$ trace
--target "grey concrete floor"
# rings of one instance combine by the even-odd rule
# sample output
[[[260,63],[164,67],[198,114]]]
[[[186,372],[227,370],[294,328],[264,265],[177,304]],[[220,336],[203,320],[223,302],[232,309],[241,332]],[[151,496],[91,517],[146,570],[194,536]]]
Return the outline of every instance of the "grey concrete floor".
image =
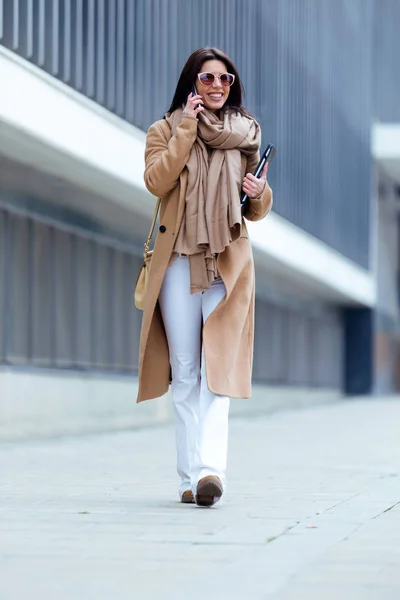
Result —
[[[210,510],[178,503],[173,431],[171,427],[81,437],[3,444],[0,448],[0,600],[74,600],[177,599],[370,600],[400,600],[400,400],[379,399],[366,401],[350,401],[322,407],[231,420],[228,489],[225,501]]]

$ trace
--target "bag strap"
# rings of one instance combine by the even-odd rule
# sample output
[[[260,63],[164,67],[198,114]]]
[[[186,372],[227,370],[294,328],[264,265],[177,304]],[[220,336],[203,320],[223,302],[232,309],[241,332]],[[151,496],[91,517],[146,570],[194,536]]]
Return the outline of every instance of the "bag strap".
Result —
[[[157,201],[149,233],[146,241],[144,245],[145,251],[145,252],[149,252],[149,246],[153,235],[156,222],[161,203],[161,198],[158,198]]]

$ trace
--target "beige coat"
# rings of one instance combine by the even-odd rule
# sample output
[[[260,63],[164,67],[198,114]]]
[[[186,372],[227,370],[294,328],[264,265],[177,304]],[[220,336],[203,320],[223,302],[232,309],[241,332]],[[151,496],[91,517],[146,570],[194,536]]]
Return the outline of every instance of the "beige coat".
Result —
[[[151,193],[162,198],[160,213],[160,227],[156,240],[149,275],[141,333],[139,359],[139,389],[137,402],[162,396],[167,392],[170,381],[170,369],[168,345],[158,301],[158,297],[173,250],[175,241],[184,213],[187,179],[184,169],[197,134],[197,118],[183,117],[174,137],[166,120],[157,121],[149,129],[146,141],[145,164],[145,185]],[[203,340],[205,351],[208,387],[216,394],[240,398],[250,397],[253,354],[254,320],[254,268],[252,251],[244,221],[241,237],[231,244],[218,257],[217,266],[228,293],[208,318],[203,328]],[[272,203],[272,192],[268,183],[261,198],[252,200],[245,216],[248,220],[255,221],[262,219],[270,210]],[[253,172],[259,160],[259,153],[247,158],[242,155],[242,176],[249,172]]]

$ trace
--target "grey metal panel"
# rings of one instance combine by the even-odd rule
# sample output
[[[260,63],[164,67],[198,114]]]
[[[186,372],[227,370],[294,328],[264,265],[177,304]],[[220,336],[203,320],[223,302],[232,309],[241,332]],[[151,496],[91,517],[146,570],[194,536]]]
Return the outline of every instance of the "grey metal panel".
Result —
[[[20,22],[19,26],[21,33],[21,40],[19,46],[24,54],[29,58],[32,58],[33,54],[33,0],[28,0],[22,3],[20,7]]]
[[[374,104],[374,117],[384,122],[400,122],[400,114],[399,90],[400,82],[400,37],[399,33],[400,27],[400,3],[396,0],[382,0],[374,2],[374,51],[372,57],[374,72],[374,79],[372,85]]]
[[[51,40],[51,63],[52,61],[51,72],[53,76],[59,76],[59,39],[60,41],[59,22],[60,18],[59,11],[59,0],[52,0],[52,17]]]
[[[132,122],[134,114],[134,104],[135,82],[135,39],[133,34],[135,26],[135,3],[129,1],[127,5],[126,26],[127,35],[126,40],[126,70],[125,93],[125,115],[128,121]]]
[[[7,277],[6,292],[7,298],[6,302],[7,310],[4,315],[7,334],[5,360],[17,364],[25,364],[29,357],[29,330],[31,323],[29,319],[30,313],[29,265],[30,250],[29,243],[29,222],[17,216],[11,216],[7,225],[8,233],[11,237],[8,258],[10,267]]]
[[[52,271],[49,267],[49,258],[52,254],[52,240],[50,228],[40,223],[35,223],[34,246],[33,258],[34,258],[32,278],[33,285],[32,296],[32,326],[33,330],[32,349],[32,359],[33,363],[42,366],[51,366],[52,358],[52,321],[49,317],[52,313]]]
[[[6,325],[5,325],[7,317],[6,304],[6,269],[9,268],[9,263],[7,257],[7,214],[4,210],[0,210],[0,361],[4,360],[5,355],[5,351],[4,347],[6,338]]]
[[[1,43],[8,47],[10,49],[14,49],[13,46],[13,4],[8,0],[2,0],[0,6],[1,10],[0,21],[0,31],[1,35],[0,39]]]
[[[106,107],[110,110],[115,110],[116,84],[116,4],[115,0],[108,0],[107,23],[107,41],[105,63],[107,70],[107,80],[106,98],[107,96]]]
[[[17,49],[19,46],[19,25],[20,21],[19,16],[19,0],[13,0],[13,30],[12,41],[13,49]]]
[[[90,280],[90,289],[91,309],[89,315],[91,336],[90,341],[90,359],[92,368],[95,368],[97,364],[97,346],[99,337],[97,329],[98,296],[96,286],[97,282],[98,248],[96,241],[92,241],[90,245],[90,264],[88,267],[87,275]]]
[[[109,318],[108,285],[109,277],[108,266],[108,257],[107,248],[99,244],[96,250],[96,272],[94,286],[96,298],[96,302],[94,308],[96,337],[95,352],[95,365],[102,369],[106,369],[108,362],[108,331],[107,322]],[[102,317],[107,314],[107,319]]]
[[[87,5],[87,26],[86,30],[87,38],[86,71],[86,79],[85,83],[86,95],[92,98],[95,93],[95,77],[96,73],[95,56],[96,28],[95,0],[88,0]]]
[[[341,388],[343,368],[343,325],[339,311],[329,309],[323,310],[316,316],[303,307],[298,309],[281,306],[257,298],[256,305],[256,316],[253,377],[255,382],[276,385],[289,385],[307,387],[322,387]]]
[[[77,244],[76,253],[79,258],[76,265],[77,296],[76,311],[76,353],[74,363],[84,368],[88,368],[92,367],[91,352],[92,326],[91,316],[93,309],[92,303],[91,280],[90,276],[91,270],[91,241],[77,237]]]
[[[73,332],[72,321],[74,314],[72,309],[74,302],[73,296],[76,290],[72,275],[73,262],[72,261],[71,234],[62,231],[56,230],[55,235],[55,244],[53,249],[55,260],[55,335],[55,365],[61,367],[70,367],[74,365],[73,348]]]
[[[125,114],[125,85],[126,74],[125,55],[126,49],[125,26],[126,12],[124,0],[117,0],[117,15],[116,38],[117,47],[116,56],[116,111],[118,115],[123,117]]]
[[[97,235],[95,241],[88,235],[61,222],[50,225],[39,215],[24,216],[7,208],[0,211],[0,363],[33,365],[37,367],[72,368],[134,372],[137,368],[141,313],[133,309],[132,294],[135,278],[142,261],[141,257],[130,253],[127,245],[121,246],[119,241]]]
[[[133,312],[133,306],[127,306],[129,300],[131,295],[126,294],[127,286],[124,280],[124,263],[125,257],[123,253],[118,252],[114,254],[113,275],[112,287],[113,293],[113,303],[112,307],[113,311],[112,319],[113,335],[113,361],[114,365],[117,370],[124,370],[127,366],[124,340],[126,333],[126,323],[120,316],[126,314],[125,306],[131,312]]]
[[[38,0],[38,19],[37,23],[38,31],[37,35],[38,43],[38,51],[37,60],[39,66],[44,67],[45,65],[45,50],[46,52],[45,44],[46,38],[45,34],[46,22],[45,4],[46,0]]]
[[[96,38],[97,43],[96,48],[96,100],[101,104],[105,104],[105,69],[104,69],[106,49],[105,44],[106,11],[105,4],[105,0],[97,0],[97,15]]]
[[[79,91],[83,91],[83,69],[84,65],[83,48],[84,23],[83,20],[83,0],[74,0],[72,6],[76,9],[72,12],[75,13],[75,25],[72,30],[74,37],[75,37],[74,42],[75,49],[74,56],[74,66],[75,70],[74,87]]]
[[[0,210],[0,292],[0,361],[12,364],[30,364],[35,366],[133,372],[137,371],[141,314],[132,307],[132,294],[135,278],[143,259],[117,241],[97,235],[95,240],[87,233],[61,222],[50,224],[38,215],[23,216],[8,209]],[[257,299],[254,364],[254,381],[276,385],[288,385],[340,387],[343,361],[343,326],[339,313],[332,309],[321,309],[316,317],[305,307],[295,308]]]
[[[62,35],[61,39],[63,58],[63,80],[67,83],[71,83],[72,71],[72,11],[71,4],[72,0],[64,0],[64,7],[62,23]]]

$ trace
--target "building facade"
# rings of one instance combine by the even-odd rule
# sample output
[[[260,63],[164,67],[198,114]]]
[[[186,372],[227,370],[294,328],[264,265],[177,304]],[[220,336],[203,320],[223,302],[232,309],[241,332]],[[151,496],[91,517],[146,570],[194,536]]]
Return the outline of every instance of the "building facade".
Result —
[[[56,381],[60,373],[92,381],[107,375],[129,386],[137,374],[138,344],[141,314],[133,309],[132,294],[141,259],[142,246],[155,203],[143,185],[143,151],[146,128],[166,112],[181,69],[189,53],[199,46],[217,46],[235,59],[246,90],[246,105],[262,124],[263,144],[273,140],[278,150],[269,175],[275,198],[273,213],[264,222],[250,225],[257,273],[257,298],[254,381],[263,385],[331,389],[354,395],[397,390],[398,322],[398,167],[378,149],[383,124],[399,121],[397,56],[400,12],[396,0],[338,0],[246,0],[40,0],[4,0],[0,5],[0,266],[0,386],[14,397],[22,393],[18,382],[28,371],[32,395],[37,381]]]

